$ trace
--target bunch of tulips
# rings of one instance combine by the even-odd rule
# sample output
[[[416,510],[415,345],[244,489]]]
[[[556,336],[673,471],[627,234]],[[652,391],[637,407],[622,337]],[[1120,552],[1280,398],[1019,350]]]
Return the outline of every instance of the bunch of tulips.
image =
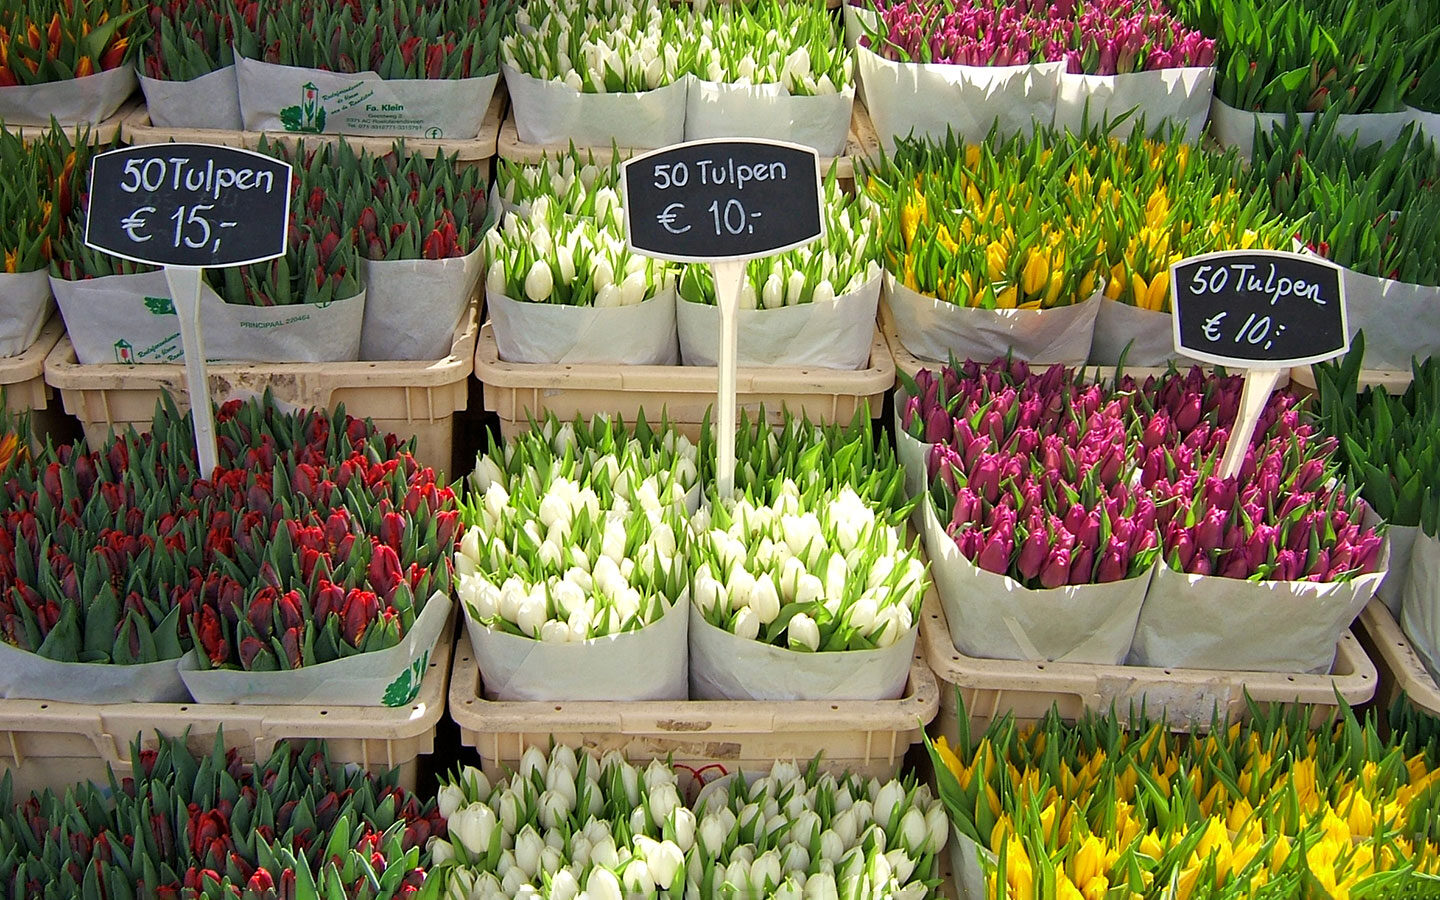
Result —
[[[345,897],[360,900],[437,900],[442,894],[421,863],[426,844],[445,827],[435,805],[397,787],[394,775],[347,774],[343,766],[329,762],[323,744],[282,745],[266,760],[247,765],[218,733],[212,752],[195,755],[184,738],[159,737],[157,749],[142,749],[138,739],[131,747],[132,776],[110,778],[109,785],[78,784],[68,790],[12,797],[9,773],[0,783],[0,833],[8,852],[0,857],[0,886],[9,896],[39,898],[143,897],[209,900]]]
[[[979,567],[1039,588],[1114,581],[1140,574],[1160,555],[1175,572],[1260,580],[1338,582],[1377,570],[1383,537],[1361,524],[1359,500],[1336,481],[1336,441],[1321,435],[1288,392],[1272,396],[1236,477],[1219,478],[1217,471],[1239,407],[1241,379],[1192,371],[1138,382],[1126,375],[1115,385],[1087,384],[1059,365],[1037,373],[1020,361],[998,360],[985,366],[972,361],[936,374],[924,370],[910,386],[900,422],[910,435],[930,444],[930,483],[940,520],[965,557]]]
[[[958,64],[972,66],[1009,66],[1061,61],[1071,74],[1110,75],[1170,68],[1213,65],[1215,42],[1187,25],[1161,0],[1008,0],[968,0],[956,3],[933,0],[871,0],[875,15],[860,43],[881,56],[899,62]]]
[[[0,9],[0,87],[42,84],[85,77],[131,64],[144,34],[145,19],[139,17],[145,6],[132,0],[94,0],[84,3],[62,2],[58,0],[13,0]]]
[[[57,241],[77,201],[79,192],[75,172],[86,170],[94,150],[83,130],[68,134],[57,124],[28,141],[0,126],[0,252],[3,256],[0,273],[20,273],[44,270],[48,267]]]
[[[887,213],[880,232],[883,260],[899,282],[910,289],[961,306],[991,309],[1045,309],[1082,302],[1102,288],[1107,297],[1151,311],[1169,310],[1169,266],[1180,258],[1218,250],[1288,247],[1295,227],[1247,191],[1236,156],[1194,150],[1176,138],[1156,141],[1136,132],[1124,141],[1094,133],[1087,136],[1045,133],[965,146],[952,138],[939,142],[901,140],[893,156],[867,174],[865,190]]]
[[[1111,716],[1086,715],[1077,725],[1065,725],[1055,713],[1026,728],[1003,716],[974,741],[964,726],[954,743],[948,735],[927,744],[937,774],[938,792],[957,834],[974,843],[961,848],[982,872],[987,897],[1036,898],[1149,897],[1161,892],[1178,900],[1266,897],[1316,898],[1428,896],[1416,875],[1440,870],[1436,855],[1440,834],[1433,803],[1440,769],[1434,742],[1417,749],[1404,731],[1382,739],[1372,719],[1362,724],[1349,712],[1318,732],[1309,730],[1311,710],[1302,707],[1266,712],[1256,709],[1249,724],[1216,722],[1209,734],[1171,734],[1165,725],[1132,718],[1127,728]]]

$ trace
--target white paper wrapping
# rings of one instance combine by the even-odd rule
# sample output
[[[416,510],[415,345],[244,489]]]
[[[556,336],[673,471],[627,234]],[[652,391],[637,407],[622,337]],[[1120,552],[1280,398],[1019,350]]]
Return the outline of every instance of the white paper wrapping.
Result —
[[[1397,622],[1401,620],[1404,595],[1411,571],[1413,549],[1421,533],[1418,526],[1406,526],[1390,524],[1387,534],[1390,544],[1390,568],[1375,594],[1391,612]]]
[[[452,346],[454,332],[462,320],[483,272],[483,246],[479,246],[467,256],[438,260],[365,261],[366,299],[361,336],[359,358],[365,360],[434,360],[446,358]]]
[[[1388,541],[1378,571],[1346,582],[1325,584],[1275,581],[1259,582],[1175,572],[1163,563],[1158,564],[1142,609],[1128,665],[1243,671],[1324,674],[1331,670],[1340,638],[1374,594],[1389,564]]]
[[[333,133],[461,140],[477,138],[498,80],[498,74],[462,79],[383,79],[374,71],[349,74],[274,64],[240,57],[237,52],[236,65],[240,107],[245,130],[305,133]]]
[[[1047,126],[1053,122],[1062,62],[1020,66],[984,67],[941,64],[898,63],[883,58],[867,48],[856,47],[858,67],[865,90],[865,102],[884,150],[893,150],[895,138],[911,135],[943,138],[949,129],[971,144],[983,140],[998,121],[1001,137],[1029,132],[1035,123]]]
[[[1117,583],[1067,586],[1044,591],[1027,588],[1008,576],[985,571],[966,559],[940,523],[933,500],[926,496],[925,503],[925,543],[931,571],[955,647],[965,655],[980,658],[1053,661],[1113,665],[1124,662],[1151,579],[1150,573]]]
[[[816,367],[854,370],[866,367],[873,341],[881,280],[879,274],[855,291],[837,296],[835,301],[769,309],[738,309],[738,366]],[[681,358],[687,366],[717,366],[720,332],[719,307],[677,299],[677,326]]]
[[[601,363],[635,365],[674,365],[679,361],[675,319],[675,290],[670,288],[637,305],[602,309],[517,301],[503,295],[488,295],[486,300],[500,358],[507,362],[554,364]]]
[[[1406,108],[1411,120],[1416,123],[1415,135],[1427,137],[1432,143],[1440,142],[1440,113],[1431,112],[1408,106]]]
[[[49,316],[51,295],[48,272],[43,270],[25,273],[0,273],[0,358],[8,358],[21,354],[34,343]]]
[[[847,49],[854,50],[858,45],[858,41],[876,21],[878,17],[873,10],[856,6],[848,0],[844,0],[843,7],[844,35],[844,44]]]
[[[1110,133],[1121,140],[1127,137],[1143,117],[1145,134],[1152,134],[1167,121],[1183,126],[1185,142],[1196,144],[1209,116],[1215,75],[1214,67],[1184,67],[1137,72],[1110,76],[1060,73],[1054,123],[1056,128],[1079,132],[1089,103],[1089,124],[1097,125],[1133,109],[1135,113],[1113,129]]]
[[[129,275],[118,275],[73,282],[51,277],[50,282],[80,364],[164,364],[184,361],[179,328],[163,271]],[[259,307],[227,303],[202,281],[200,310],[201,326],[207,358],[211,361],[260,362],[309,362],[352,361],[358,358],[366,292],[325,305],[307,304]]]
[[[1231,107],[1216,97],[1212,102],[1210,114],[1212,135],[1221,146],[1237,148],[1241,157],[1248,160],[1252,152],[1255,127],[1257,119],[1266,131],[1286,123],[1286,114],[1245,111]],[[1341,136],[1359,134],[1359,144],[1364,145],[1378,141],[1388,145],[1394,143],[1400,132],[1410,120],[1410,113],[1403,111],[1390,113],[1341,114],[1334,133]],[[1296,113],[1298,121],[1307,127],[1314,120],[1316,113]]]
[[[904,467],[905,487],[908,498],[920,497],[926,493],[928,486],[928,458],[933,445],[912,437],[901,425],[901,416],[907,396],[903,390],[895,389],[895,415],[894,428],[896,439],[897,461]],[[913,519],[918,528],[923,530],[925,501],[917,506]]]
[[[0,119],[9,124],[49,126],[52,116],[62,125],[97,124],[113,115],[136,88],[136,71],[130,66],[122,66],[81,78],[34,85],[0,86]]]
[[[577,147],[657,148],[684,141],[689,76],[655,90],[630,93],[586,94],[557,81],[544,81],[507,66],[502,66],[521,141],[532,144],[568,146],[572,140]]]
[[[1347,268],[1341,270],[1346,294],[1347,319],[1351,337],[1363,328],[1365,335],[1364,368],[1410,371],[1412,357],[1424,358],[1440,352],[1440,287],[1410,284],[1361,274]]]
[[[1092,365],[1117,366],[1124,352],[1126,367],[1162,367],[1173,361],[1180,366],[1187,366],[1198,362],[1174,351],[1172,313],[1145,310],[1101,296],[1088,362]]]
[[[197,703],[314,705],[323,704],[397,707],[407,705],[417,696],[435,644],[450,623],[451,598],[437,591],[425,604],[409,632],[394,647],[293,670],[260,672],[225,669],[201,670],[195,656],[201,651],[197,648],[180,660],[180,674]]]
[[[1013,352],[1014,357],[1030,364],[1080,366],[1089,358],[1095,321],[1103,295],[1099,291],[1080,304],[1044,310],[989,310],[964,307],[913,291],[887,271],[885,275],[886,299],[895,322],[897,332],[905,349],[915,356],[932,361],[948,362],[952,354],[958,360],[972,359],[987,361]]]
[[[685,140],[742,137],[787,141],[815,148],[822,157],[835,157],[843,154],[848,137],[855,94],[853,86],[837,94],[812,96],[790,96],[780,84],[745,85],[726,84],[692,78],[688,87],[685,132]]]
[[[548,643],[487,628],[466,614],[466,629],[481,673],[486,699],[505,701],[622,701],[685,700],[688,695],[688,652],[687,627],[690,606],[688,594],[680,598],[659,620],[635,632],[592,639],[581,643]]]
[[[690,694],[693,699],[775,701],[804,700],[826,701],[899,699],[904,694],[918,633],[918,624],[892,646],[873,650],[824,652],[800,652],[744,638],[712,625],[697,611],[690,618],[689,630],[690,670]]]
[[[1415,540],[1410,565],[1409,576],[1403,595],[1401,625],[1412,646],[1431,676],[1440,684],[1440,540],[1421,533]]]
[[[60,662],[42,657],[0,641],[0,699],[34,699],[91,704],[139,702],[182,702],[190,699],[174,659],[135,665]]]
[[[232,64],[188,81],[157,80],[140,74],[139,83],[144,93],[151,124],[158,127],[239,130],[243,127],[236,67]]]
[[[958,830],[952,823],[950,839],[948,846],[953,876],[958,895],[958,900],[987,900],[988,895],[985,889],[984,872],[981,859],[986,858],[993,864],[997,858],[988,850],[981,847],[969,837]]]

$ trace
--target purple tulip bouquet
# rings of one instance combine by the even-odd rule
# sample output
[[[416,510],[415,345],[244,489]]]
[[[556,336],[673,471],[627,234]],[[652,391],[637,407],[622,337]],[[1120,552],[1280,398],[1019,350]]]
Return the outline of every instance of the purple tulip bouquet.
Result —
[[[1032,119],[1078,131],[1091,124],[1113,123],[1115,132],[1123,135],[1142,117],[1151,131],[1164,120],[1180,120],[1193,143],[1204,124],[1213,87],[1214,41],[1188,26],[1161,0],[968,0],[956,3],[933,0],[866,0],[851,18],[862,22],[856,41],[868,99],[883,139],[908,132],[907,123],[923,133],[942,134],[949,125],[973,140],[982,137],[996,121],[1004,134],[1027,129]],[[962,119],[940,109],[954,103],[956,86],[961,89]],[[949,94],[931,110],[924,97],[937,91]]]
[[[1337,641],[1382,577],[1386,554],[1382,534],[1361,522],[1366,508],[1335,476],[1336,440],[1321,433],[1291,393],[1272,396],[1236,477],[1221,478],[1219,469],[1239,408],[1242,380],[1193,370],[1138,382],[1124,375],[1114,384],[1088,384],[1061,366],[1034,372],[1022,362],[1000,360],[918,373],[899,411],[902,445],[928,444],[929,495],[925,538],[957,648],[974,655],[1156,665],[1302,672],[1329,668]],[[1283,640],[1264,624],[1278,615],[1294,625]]]

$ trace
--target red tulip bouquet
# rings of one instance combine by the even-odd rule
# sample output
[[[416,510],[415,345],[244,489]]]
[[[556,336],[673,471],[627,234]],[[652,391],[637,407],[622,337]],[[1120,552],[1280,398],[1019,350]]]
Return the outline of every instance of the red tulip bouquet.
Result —
[[[150,35],[141,52],[139,77],[151,123],[158,127],[239,130],[242,124],[233,48],[236,37],[236,22],[247,14],[253,15],[259,6],[251,2],[237,8],[236,0],[151,0],[148,11]]]

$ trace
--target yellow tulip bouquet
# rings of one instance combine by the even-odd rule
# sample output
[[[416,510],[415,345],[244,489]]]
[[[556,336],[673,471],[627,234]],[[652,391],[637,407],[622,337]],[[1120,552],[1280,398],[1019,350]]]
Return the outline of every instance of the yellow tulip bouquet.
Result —
[[[1033,727],[1021,728],[1009,717],[997,721],[973,744],[964,723],[954,746],[943,737],[926,743],[936,770],[938,792],[953,820],[959,879],[983,879],[985,897],[1040,900],[1283,898],[1343,900],[1385,896],[1401,884],[1412,885],[1439,870],[1440,743],[1399,730],[1382,740],[1372,719],[1362,723],[1347,709],[1329,728],[1311,731],[1308,707],[1266,712],[1254,708],[1249,724],[1217,724],[1209,735],[1172,734],[1163,722],[1123,726],[1112,716],[1088,716],[1076,725],[1066,725],[1053,713]]]
[[[1176,135],[1156,140],[1135,132],[1124,141],[1096,131],[1080,136],[1039,131],[1029,136],[962,146],[952,138],[944,142],[900,141],[894,154],[868,174],[865,191],[889,214],[881,232],[884,259],[897,284],[916,293],[961,307],[995,310],[1044,311],[1083,304],[1097,293],[1140,311],[1168,314],[1148,322],[1149,332],[1169,342],[1169,265],[1185,257],[1229,248],[1288,248],[1296,229],[1294,223],[1272,212],[1260,196],[1244,189],[1238,156],[1195,150]],[[1102,344],[1124,346],[1141,330],[1126,316],[1117,335],[1096,336]],[[1162,361],[1130,359],[1143,365]]]

